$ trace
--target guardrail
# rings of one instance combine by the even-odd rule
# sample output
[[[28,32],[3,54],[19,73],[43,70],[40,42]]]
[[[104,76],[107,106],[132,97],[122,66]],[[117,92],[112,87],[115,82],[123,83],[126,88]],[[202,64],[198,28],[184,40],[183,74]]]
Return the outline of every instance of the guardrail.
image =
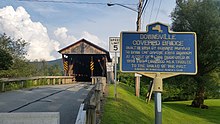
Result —
[[[87,96],[84,100],[79,110],[77,118],[75,124],[96,124],[97,114],[101,113],[100,112],[100,108],[102,99],[103,99],[103,95],[105,92],[106,82],[106,78],[104,77],[91,77],[95,80],[91,83],[95,85],[90,91]]]
[[[27,83],[29,81],[33,81],[33,85],[43,84],[42,83],[42,82],[46,82],[47,83],[43,83],[47,85],[53,84],[51,85],[60,84],[65,84],[72,83],[73,76],[36,76],[38,77],[33,77],[17,78],[0,78],[1,89],[0,89],[3,93],[6,90],[5,87],[7,84],[13,83],[21,85],[20,86],[20,88],[24,88],[25,83]]]

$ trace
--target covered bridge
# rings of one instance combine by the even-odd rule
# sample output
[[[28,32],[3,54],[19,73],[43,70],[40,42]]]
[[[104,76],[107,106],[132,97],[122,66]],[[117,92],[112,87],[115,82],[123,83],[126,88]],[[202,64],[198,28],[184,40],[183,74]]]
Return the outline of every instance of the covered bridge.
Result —
[[[102,76],[107,77],[107,69],[106,64],[111,61],[111,59],[108,51],[84,39],[81,39],[75,43],[64,48],[58,51],[58,52],[62,54],[63,64],[64,68],[64,72],[66,76],[74,76],[74,80],[79,81],[91,81],[91,77],[94,76]]]

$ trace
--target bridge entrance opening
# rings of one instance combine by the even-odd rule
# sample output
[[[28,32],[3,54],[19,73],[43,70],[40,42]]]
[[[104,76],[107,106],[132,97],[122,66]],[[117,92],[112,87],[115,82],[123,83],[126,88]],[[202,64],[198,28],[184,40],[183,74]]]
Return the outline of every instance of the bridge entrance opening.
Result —
[[[74,76],[76,81],[91,81],[91,76],[99,76],[106,77],[106,60],[105,55],[101,55],[85,54],[84,55],[80,54],[76,54],[72,55],[73,54],[70,54],[66,55],[68,59],[65,60],[68,61],[68,67],[69,65],[68,71],[68,75],[73,76]]]

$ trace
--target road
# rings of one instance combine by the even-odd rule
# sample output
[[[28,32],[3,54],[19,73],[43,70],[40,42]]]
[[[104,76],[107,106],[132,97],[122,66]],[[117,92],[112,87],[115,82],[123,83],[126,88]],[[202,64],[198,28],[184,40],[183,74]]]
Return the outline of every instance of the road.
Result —
[[[0,93],[0,112],[9,112],[7,113],[14,112],[60,112],[60,124],[74,124],[77,116],[80,105],[87,95],[92,86],[87,83],[75,83],[77,84],[60,85],[46,86],[42,86],[34,88],[29,89],[19,90],[2,93]]]

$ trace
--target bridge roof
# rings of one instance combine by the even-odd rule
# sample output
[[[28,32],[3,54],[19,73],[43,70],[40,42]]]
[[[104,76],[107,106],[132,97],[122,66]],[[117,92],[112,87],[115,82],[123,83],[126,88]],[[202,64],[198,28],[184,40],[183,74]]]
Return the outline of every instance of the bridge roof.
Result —
[[[77,54],[105,54],[107,57],[108,61],[111,61],[110,55],[108,51],[88,41],[84,39],[82,39],[78,41],[58,51],[59,53],[64,54],[74,54],[72,55]]]

